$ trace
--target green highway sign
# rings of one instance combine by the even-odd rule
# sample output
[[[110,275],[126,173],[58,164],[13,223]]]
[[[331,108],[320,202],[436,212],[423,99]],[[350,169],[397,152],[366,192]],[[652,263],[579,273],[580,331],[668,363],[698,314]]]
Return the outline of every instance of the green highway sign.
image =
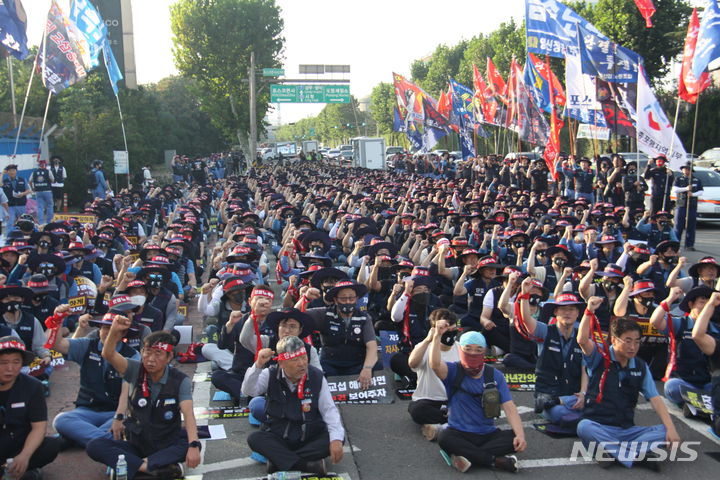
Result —
[[[349,85],[292,85],[270,84],[271,103],[350,103],[350,89]]]
[[[263,77],[276,77],[284,75],[285,73],[284,69],[278,68],[263,68],[262,73]]]

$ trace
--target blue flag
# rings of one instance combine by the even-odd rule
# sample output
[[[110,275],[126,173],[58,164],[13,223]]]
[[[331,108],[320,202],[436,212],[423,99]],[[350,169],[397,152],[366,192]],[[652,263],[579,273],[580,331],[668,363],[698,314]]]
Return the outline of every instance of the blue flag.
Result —
[[[564,59],[566,49],[577,50],[577,36],[575,25],[578,24],[595,33],[601,35],[596,27],[565,5],[555,0],[525,0],[526,10],[526,37],[527,51],[537,53],[544,54]]]
[[[720,57],[720,8],[716,0],[709,0],[709,4],[703,14],[697,39],[694,57],[692,61],[692,72],[696,79],[700,77],[712,61]]]
[[[21,60],[27,57],[28,53],[26,27],[27,18],[24,9],[20,0],[0,0],[0,36],[1,42],[12,55]]]
[[[575,119],[582,123],[602,127],[607,127],[607,123],[604,114],[600,110],[569,108],[565,108],[565,114],[567,117]]]
[[[549,113],[551,110],[551,105],[549,93],[550,92],[549,83],[539,73],[530,59],[527,59],[525,63],[524,72],[524,82],[538,107]]]
[[[642,57],[636,53],[611,41],[602,35],[597,34],[577,24],[582,69],[582,73],[601,78],[606,81],[625,83],[638,83],[638,66],[642,61]]]
[[[104,62],[110,78],[114,93],[118,94],[117,82],[122,80],[123,76],[112,51],[109,40],[107,27],[99,13],[89,0],[73,0],[71,6],[70,19],[87,40],[90,51],[91,68],[96,68],[99,64],[99,56],[101,51],[103,52]]]
[[[397,132],[401,132],[405,131],[404,126],[402,119],[400,115],[399,109],[396,105],[393,109],[393,131]]]

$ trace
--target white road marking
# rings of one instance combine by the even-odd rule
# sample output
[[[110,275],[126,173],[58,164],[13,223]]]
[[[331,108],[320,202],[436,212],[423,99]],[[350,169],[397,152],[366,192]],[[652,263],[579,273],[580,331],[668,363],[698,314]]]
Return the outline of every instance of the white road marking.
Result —
[[[698,420],[685,418],[681,410],[674,404],[663,397],[662,397],[670,414],[676,417],[690,428],[707,438],[716,444],[720,444],[720,440],[712,434],[709,431],[710,426],[705,422]]]
[[[193,406],[209,406],[211,382],[195,382],[193,385]],[[204,362],[196,365],[196,373],[209,373],[211,370],[210,362]],[[201,459],[200,467],[203,465],[207,444],[206,439],[201,440],[202,446],[200,453]],[[196,419],[198,427],[208,425],[209,418]],[[192,471],[188,473],[201,473]]]
[[[552,458],[528,460],[519,460],[518,463],[521,469],[528,468],[556,467],[561,466],[573,466],[584,465],[594,463],[594,461],[586,461],[582,459],[572,460],[569,458]]]
[[[343,472],[341,473],[334,473],[333,475],[339,476],[340,477],[344,480],[352,480],[352,478],[348,472]],[[247,477],[232,479],[228,479],[231,480],[258,480],[257,476],[253,477]],[[329,472],[328,477],[330,474]]]

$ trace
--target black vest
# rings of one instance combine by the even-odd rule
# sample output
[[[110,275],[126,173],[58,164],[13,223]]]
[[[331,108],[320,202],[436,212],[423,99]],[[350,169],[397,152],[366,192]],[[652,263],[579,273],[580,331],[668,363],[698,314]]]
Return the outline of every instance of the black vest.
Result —
[[[51,165],[50,169],[53,175],[54,181],[54,183],[60,184],[64,184],[64,180],[65,178],[63,174],[63,167],[61,166],[56,167]]]
[[[271,432],[284,440],[291,446],[295,446],[314,438],[328,430],[319,410],[319,399],[322,386],[323,372],[309,364],[307,378],[304,385],[304,399],[299,399],[296,391],[291,391],[278,366],[270,366],[265,411],[267,418],[261,429]],[[309,405],[309,409],[305,407],[308,411],[303,411],[303,405]]]
[[[162,387],[157,399],[153,403],[151,396],[143,397],[142,392],[143,375],[141,370],[130,394],[130,399],[128,403],[129,417],[125,422],[127,439],[130,444],[140,447],[144,451],[158,451],[176,443],[181,434],[181,427],[180,408],[178,395],[181,383],[186,377],[183,373],[173,367],[168,367],[168,380]]]
[[[33,342],[32,342],[34,334],[35,323],[35,319],[32,314],[27,312],[28,311],[21,310],[21,315],[19,321],[14,327],[8,324],[4,317],[0,315],[0,323],[7,325],[10,328],[14,329],[15,331],[26,346],[27,350],[31,350]]]
[[[163,321],[163,325],[166,320],[166,310],[169,303],[173,295],[167,288],[161,287],[158,292],[158,294],[154,296],[150,302],[150,306],[151,305],[162,313]]]
[[[563,358],[561,335],[557,325],[549,325],[543,348],[538,360],[536,371],[536,382],[535,391],[539,393],[545,393],[555,396],[564,396],[571,395],[580,391],[580,383],[582,368],[582,352],[577,343],[574,332],[570,339],[570,350],[567,358]]]
[[[692,339],[692,328],[688,328],[688,316],[683,316],[680,321],[680,329],[676,344],[677,358],[676,367],[670,377],[678,377],[692,384],[698,388],[702,388],[711,381],[710,365],[707,357]]]
[[[49,171],[46,169],[38,169],[32,172],[32,180],[35,191],[51,191],[51,185]]]
[[[7,445],[12,441],[16,442],[23,443],[31,430],[31,422],[28,416],[27,403],[32,397],[43,397],[41,382],[36,379],[21,373],[18,376],[9,392],[4,408],[4,420],[0,425],[0,444]]]
[[[552,262],[548,262],[545,268],[545,273],[546,271],[545,278],[543,284],[544,289],[545,287],[548,291],[553,292],[556,287],[558,282],[558,278],[552,266]]]
[[[153,332],[155,332],[163,329],[164,325],[164,317],[163,313],[154,307],[150,304],[146,303],[143,308],[142,312],[141,312],[139,321],[146,326]]]
[[[611,362],[604,387],[602,402],[597,403],[596,398],[598,394],[600,381],[604,367],[604,361],[599,362],[598,366],[591,372],[585,403],[583,417],[605,425],[627,428],[634,426],[634,413],[638,398],[647,370],[646,362],[635,356],[634,360],[635,364],[634,368],[627,367],[623,369],[626,373],[625,379],[621,382],[619,375],[621,368],[619,363],[615,361]]]
[[[320,333],[323,347],[321,351],[322,355],[341,361],[356,362],[362,362],[365,357],[366,347],[362,336],[363,327],[366,321],[366,317],[357,310],[354,311],[347,328],[346,328],[344,319],[338,316],[334,307],[329,307],[326,313],[326,319]]]
[[[19,176],[17,176],[15,180],[16,182],[15,188],[13,188],[10,178],[6,178],[3,183],[3,189],[5,194],[8,199],[8,205],[12,207],[13,206],[25,206],[27,202],[27,197],[25,196],[18,198],[14,197],[12,193],[21,193],[27,190],[27,185],[25,179]]]
[[[101,348],[98,341],[92,341],[84,357],[80,372],[80,387],[76,401],[76,406],[88,408],[97,411],[112,411],[116,409],[120,397],[122,381],[122,376],[117,373],[113,367],[105,362],[101,355]],[[123,357],[130,358],[137,352],[125,343],[121,343],[120,353]]]

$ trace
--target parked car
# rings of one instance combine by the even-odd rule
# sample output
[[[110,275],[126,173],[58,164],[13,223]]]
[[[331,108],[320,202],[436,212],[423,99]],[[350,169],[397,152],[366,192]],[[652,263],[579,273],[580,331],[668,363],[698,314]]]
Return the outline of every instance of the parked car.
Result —
[[[332,160],[335,159],[340,156],[341,152],[339,149],[330,149],[326,154],[327,157]]]
[[[642,175],[650,159],[648,155],[644,153],[640,152],[618,152],[618,154],[622,156],[626,162],[634,161],[638,163],[638,169]]]
[[[699,179],[703,186],[703,191],[698,200],[698,217],[711,218],[720,218],[720,173],[708,168],[700,167],[695,167],[692,174]],[[679,172],[674,172],[675,177],[679,177],[683,173]],[[676,200],[674,194],[670,199]]]
[[[352,165],[354,157],[354,151],[352,150],[341,150],[341,154],[340,154],[339,158],[341,165]]]
[[[703,152],[695,162],[695,165],[699,167],[716,168],[720,167],[720,147],[716,147],[707,150]]]

